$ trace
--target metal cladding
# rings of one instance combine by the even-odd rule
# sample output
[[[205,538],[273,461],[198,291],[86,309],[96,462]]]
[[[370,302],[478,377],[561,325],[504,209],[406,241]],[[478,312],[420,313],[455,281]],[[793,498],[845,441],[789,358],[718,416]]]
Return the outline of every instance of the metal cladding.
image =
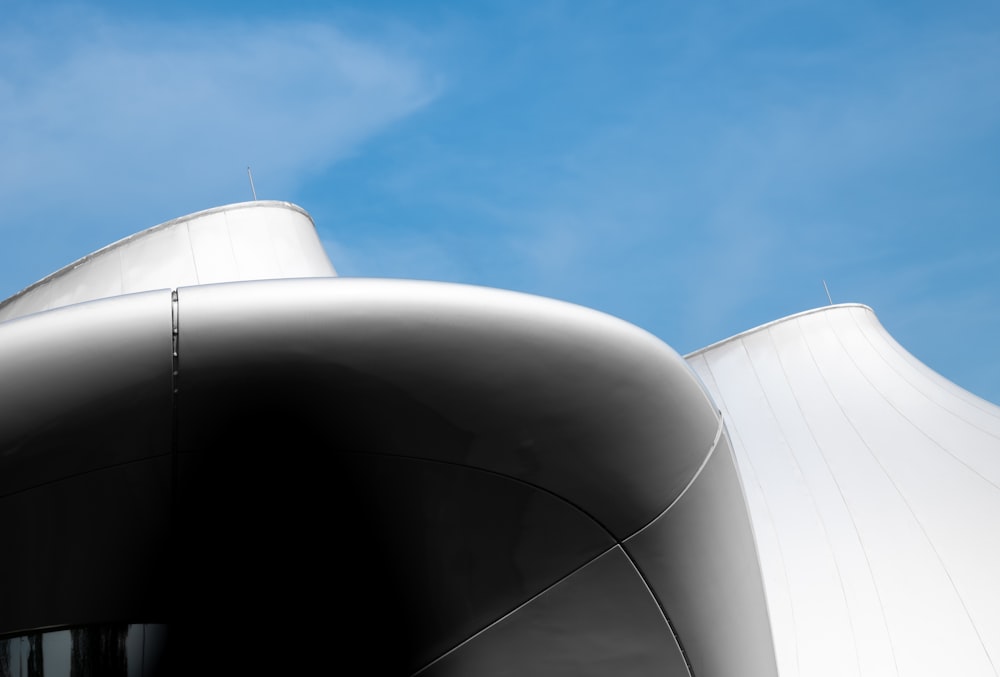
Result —
[[[0,322],[31,313],[81,302],[131,293],[183,286],[242,280],[336,275],[318,237],[311,217],[301,208],[286,202],[261,201],[241,203],[207,210],[172,220],[120,240],[61,269],[0,303]]]
[[[774,322],[686,356],[724,413],[748,500],[763,573],[780,675],[996,675],[1000,662],[1000,461],[1000,408],[968,393],[927,368],[894,341],[867,306],[851,304],[826,307]]]
[[[127,665],[129,674],[197,674],[251,670],[297,672],[353,654],[375,675],[669,675],[705,677],[835,674],[932,674],[946,657],[965,674],[982,674],[996,655],[998,536],[985,532],[996,507],[998,411],[936,377],[897,347],[864,307],[838,307],[770,325],[684,358],[634,325],[586,308],[520,293],[453,284],[335,277],[308,214],[288,203],[259,202],[221,207],[163,224],[96,252],[0,304],[0,509],[8,547],[0,559],[0,669],[46,655],[46,675]]]
[[[374,674],[471,674],[774,675],[774,662],[760,574],[736,466],[717,411],[682,357],[645,331],[596,311],[544,298],[493,289],[427,282],[335,278],[307,215],[284,203],[253,203],[220,208],[158,226],[87,257],[5,302],[0,337],[0,506],[11,548],[0,566],[0,638],[0,665],[37,648],[50,657],[92,641],[103,665],[124,665],[128,651],[160,643],[159,674],[307,668],[330,656],[357,653]],[[260,637],[294,627],[294,646]]]

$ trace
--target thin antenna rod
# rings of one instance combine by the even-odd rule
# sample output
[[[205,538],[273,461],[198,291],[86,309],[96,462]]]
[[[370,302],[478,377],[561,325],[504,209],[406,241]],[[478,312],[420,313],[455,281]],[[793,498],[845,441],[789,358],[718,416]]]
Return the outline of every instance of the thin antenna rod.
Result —
[[[832,299],[826,282],[823,279],[823,285],[830,305],[833,305]]]
[[[252,193],[254,201],[257,201],[257,197],[255,189],[252,175],[250,166],[247,166],[247,171],[250,183]]]

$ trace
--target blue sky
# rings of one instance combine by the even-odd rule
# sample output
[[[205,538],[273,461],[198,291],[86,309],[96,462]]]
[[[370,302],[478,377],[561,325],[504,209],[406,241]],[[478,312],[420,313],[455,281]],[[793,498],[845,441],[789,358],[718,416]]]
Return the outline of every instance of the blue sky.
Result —
[[[683,354],[772,319],[825,304],[824,279],[835,302],[866,302],[900,343],[928,365],[975,393],[1000,403],[1000,5],[994,2],[531,2],[209,3],[35,3],[1,0],[0,22],[0,299],[116,238],[193,211],[251,198],[245,167],[252,165],[258,197],[292,201],[310,212],[340,274],[445,280],[519,290],[591,306],[645,327]]]

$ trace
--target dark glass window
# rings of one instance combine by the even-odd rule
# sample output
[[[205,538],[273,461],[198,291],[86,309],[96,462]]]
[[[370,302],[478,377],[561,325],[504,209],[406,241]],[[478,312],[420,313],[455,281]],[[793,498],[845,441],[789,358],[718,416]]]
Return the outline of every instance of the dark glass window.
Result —
[[[166,640],[166,626],[157,624],[103,624],[4,638],[0,638],[0,677],[153,677]]]

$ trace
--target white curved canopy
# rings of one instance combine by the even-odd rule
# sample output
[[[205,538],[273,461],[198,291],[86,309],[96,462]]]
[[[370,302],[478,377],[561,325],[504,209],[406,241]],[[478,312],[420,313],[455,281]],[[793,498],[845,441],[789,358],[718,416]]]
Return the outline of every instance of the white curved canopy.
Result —
[[[780,674],[785,677],[831,675],[997,675],[1000,651],[1000,409],[956,386],[926,367],[894,341],[867,306],[850,304],[827,307],[776,321],[686,356],[720,406],[732,439],[749,505],[762,567]]]
[[[0,321],[75,303],[131,293],[183,286],[246,280],[332,276],[336,273],[321,244],[311,217],[301,208],[287,202],[256,201],[223,206],[180,217],[137,233],[105,247],[53,273],[0,303]]]

